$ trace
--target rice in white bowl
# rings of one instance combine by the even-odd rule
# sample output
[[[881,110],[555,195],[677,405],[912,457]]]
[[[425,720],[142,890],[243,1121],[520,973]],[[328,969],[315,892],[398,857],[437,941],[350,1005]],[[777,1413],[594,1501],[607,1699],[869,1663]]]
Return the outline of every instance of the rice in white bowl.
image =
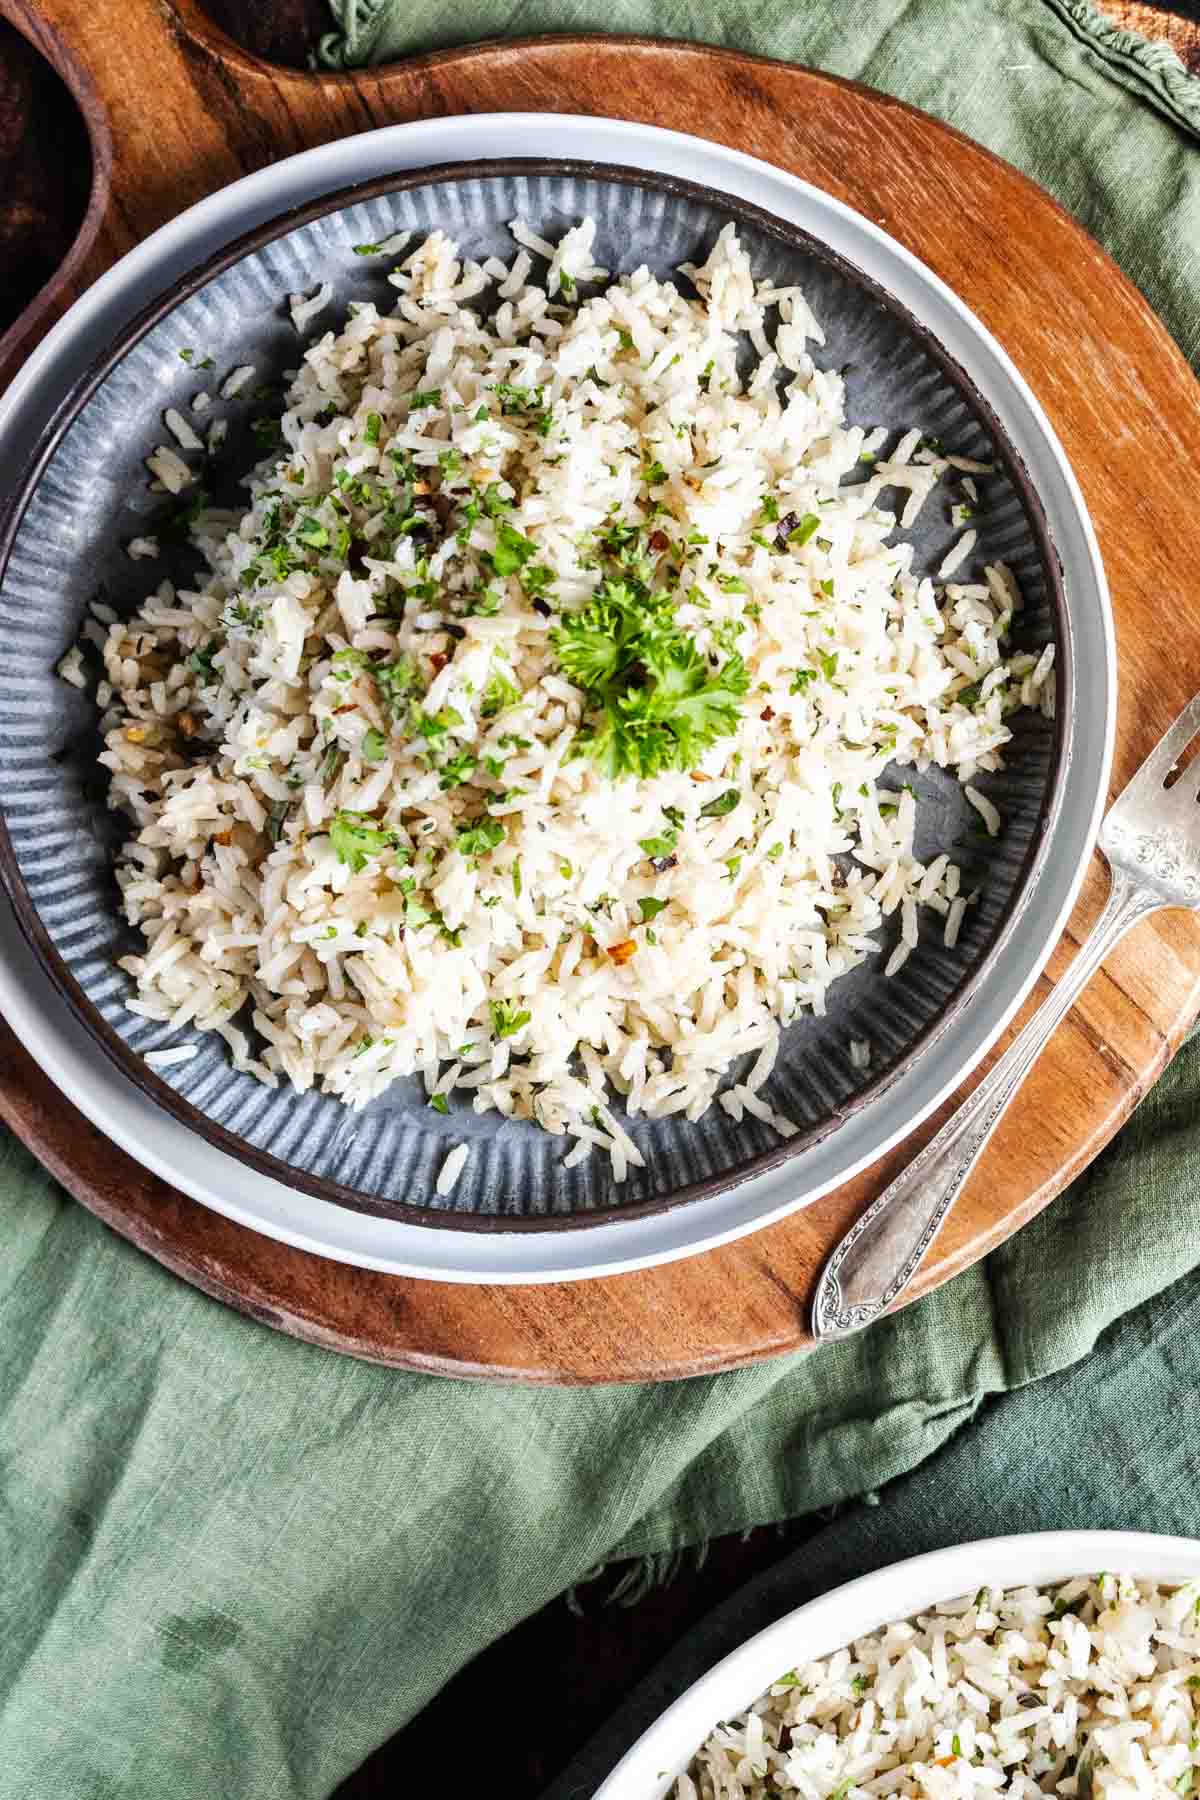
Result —
[[[1021,596],[1003,564],[943,585],[914,576],[912,547],[899,539],[947,469],[986,472],[904,435],[892,449],[845,420],[842,378],[815,366],[805,346],[823,337],[799,290],[758,285],[731,225],[691,278],[698,299],[640,269],[581,301],[580,283],[603,283],[588,220],[551,247],[518,221],[515,263],[471,264],[435,232],[394,272],[395,312],[362,303],[303,355],[273,451],[253,475],[245,514],[201,514],[194,528],[212,572],[196,592],[161,585],[132,620],[107,629],[102,694],[111,798],[136,824],[117,868],[125,910],[147,947],[122,962],[137,984],[132,1009],[164,1024],[221,1031],[239,1068],[361,1106],[415,1071],[439,1111],[461,1102],[527,1119],[611,1155],[618,1179],[641,1156],[610,1108],[619,1094],[628,1115],[700,1117],[739,1057],[755,1066],[725,1099],[788,1134],[796,1128],[761,1096],[783,1023],[824,1005],[830,984],[875,952],[889,914],[901,922],[889,974],[930,928],[954,942],[970,900],[949,857],[915,858],[915,795],[880,783],[886,769],[940,765],[968,782],[999,767],[1014,707],[1053,708],[1052,655],[1007,654],[1005,639]],[[152,468],[174,490],[182,459],[164,447]],[[759,359],[747,378],[737,368],[746,333]],[[900,520],[881,500],[899,491]]]
[[[674,1788],[675,1800],[868,1800],[869,1796],[900,1795],[919,1800],[984,1800],[994,1793],[1025,1800],[1056,1794],[1067,1800],[1162,1800],[1200,1790],[1200,1582],[1170,1589],[1105,1572],[1047,1589],[984,1590],[863,1638],[830,1656],[787,1672],[741,1717],[716,1729]]]

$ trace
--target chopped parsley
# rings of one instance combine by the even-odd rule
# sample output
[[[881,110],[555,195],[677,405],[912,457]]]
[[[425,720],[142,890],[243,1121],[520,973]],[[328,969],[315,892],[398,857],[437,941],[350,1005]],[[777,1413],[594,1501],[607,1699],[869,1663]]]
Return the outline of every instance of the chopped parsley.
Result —
[[[668,905],[667,901],[658,899],[651,896],[644,896],[639,898],[638,902],[641,912],[641,923],[648,923],[658,916]]]
[[[372,673],[384,703],[397,720],[406,716],[411,698],[419,685],[419,678],[413,665],[406,658],[401,658],[392,663],[372,666]]]
[[[218,676],[214,666],[214,658],[220,647],[214,638],[190,653],[186,660],[186,667],[199,676],[203,684],[211,684],[217,680]]]
[[[456,847],[465,858],[475,858],[493,850],[504,840],[506,833],[505,826],[501,821],[487,818],[480,818],[470,825],[459,828],[456,835]]]
[[[495,673],[489,679],[484,689],[481,706],[481,715],[485,718],[490,718],[518,703],[522,699],[519,691],[503,674]]]
[[[448,1114],[450,1109],[448,1099],[444,1093],[436,1093],[430,1098],[429,1105],[437,1112],[444,1115]]]
[[[518,1011],[513,1002],[499,1001],[491,1001],[489,1007],[494,1034],[502,1040],[514,1035],[530,1022],[532,1014],[528,1011]]]
[[[789,688],[789,694],[793,695],[803,693],[811,682],[816,679],[816,671],[809,669],[803,669],[795,672]]]
[[[787,533],[786,542],[788,546],[802,547],[811,539],[819,528],[821,521],[816,513],[805,513]]]
[[[343,682],[352,681],[356,670],[367,665],[368,659],[365,653],[353,648],[346,648],[336,653],[331,659],[330,669],[334,679]]]
[[[364,734],[361,745],[361,754],[364,761],[377,762],[383,760],[387,753],[388,741],[382,732],[374,728],[369,728]]]
[[[331,844],[339,860],[349,865],[352,873],[360,873],[370,858],[395,845],[395,836],[391,831],[376,827],[370,820],[369,815],[353,811],[343,810],[335,814],[329,832]]]
[[[410,410],[414,411],[434,407],[439,407],[442,403],[442,393],[440,389],[415,392],[410,398]]]
[[[486,554],[497,576],[504,577],[514,574],[535,556],[535,546],[506,521],[500,521],[497,531],[497,542],[494,551]]]
[[[672,826],[661,834],[639,840],[639,846],[647,856],[652,859],[670,856],[678,840],[678,831]]]
[[[439,786],[444,791],[466,782],[476,765],[476,757],[472,752],[464,750],[445,760],[439,770]]]
[[[364,441],[370,445],[377,445],[380,440],[382,425],[382,419],[379,413],[372,411],[368,413],[364,433]]]
[[[506,415],[540,409],[543,403],[543,389],[539,387],[526,387],[505,382],[496,384],[495,392],[501,403],[502,413]]]
[[[703,818],[717,818],[725,816],[736,808],[740,799],[740,791],[735,787],[726,790],[702,807],[699,816]]]

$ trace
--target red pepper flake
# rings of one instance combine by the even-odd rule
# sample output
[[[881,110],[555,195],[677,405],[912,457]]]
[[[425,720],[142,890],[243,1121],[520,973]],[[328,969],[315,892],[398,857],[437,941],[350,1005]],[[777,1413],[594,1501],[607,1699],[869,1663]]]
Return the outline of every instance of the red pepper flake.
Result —
[[[439,671],[445,667],[449,660],[448,654],[437,652],[432,654],[430,660],[435,671]]]
[[[637,946],[635,940],[624,940],[608,948],[608,956],[619,965],[623,965],[629,961],[636,952]]]
[[[649,548],[654,551],[660,553],[668,549],[670,544],[667,534],[660,530],[656,530],[649,537]]]
[[[773,710],[769,706],[764,708],[760,715],[761,720],[769,722],[775,717]]]

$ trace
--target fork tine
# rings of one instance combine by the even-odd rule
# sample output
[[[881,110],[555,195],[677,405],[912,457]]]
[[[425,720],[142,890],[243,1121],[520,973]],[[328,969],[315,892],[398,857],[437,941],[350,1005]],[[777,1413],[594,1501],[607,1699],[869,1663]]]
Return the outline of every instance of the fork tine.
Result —
[[[1200,694],[1196,694],[1185,707],[1129,782],[1118,798],[1116,805],[1160,792],[1166,779],[1180,756],[1200,730]],[[1200,758],[1197,758],[1197,779],[1200,780]]]

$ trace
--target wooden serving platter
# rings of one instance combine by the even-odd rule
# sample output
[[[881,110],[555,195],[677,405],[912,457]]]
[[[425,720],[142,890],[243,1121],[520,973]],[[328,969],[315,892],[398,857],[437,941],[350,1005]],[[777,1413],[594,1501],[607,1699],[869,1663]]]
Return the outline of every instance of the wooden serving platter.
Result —
[[[1200,682],[1200,592],[1177,574],[1200,561],[1200,523],[1178,507],[1181,476],[1200,465],[1200,387],[1146,302],[1088,235],[1037,186],[951,129],[880,94],[812,71],[710,48],[632,39],[545,38],[421,58],[377,72],[332,77],[286,70],[249,57],[183,0],[39,0],[0,0],[0,9],[43,49],[77,94],[93,140],[95,178],[89,215],[57,278],[0,343],[0,379],[9,376],[56,316],[115,259],[181,208],[279,156],[376,125],[423,117],[519,109],[616,116],[704,135],[803,175],[877,222],[952,285],[1008,349],[1046,409],[1074,466],[1100,537],[1116,611],[1121,692],[1113,786],[1120,787]],[[0,1113],[76,1198],[115,1229],[202,1290],[282,1330],[354,1355],[425,1371],[532,1383],[664,1379],[730,1368],[806,1346],[809,1294],[820,1266],[843,1230],[936,1128],[939,1116],[858,1179],[804,1212],[720,1250],[654,1270],[578,1284],[472,1289],[378,1275],[336,1265],[253,1234],[178,1194],[118,1150],[80,1116],[0,1027]],[[1089,1163],[1157,1077],[1200,1011],[1200,930],[1189,915],[1159,914],[1127,938],[1052,1040],[937,1242],[913,1295],[948,1279],[1016,1231]],[[1097,856],[1066,934],[1017,1025],[1047,994],[1102,905],[1107,880]]]

